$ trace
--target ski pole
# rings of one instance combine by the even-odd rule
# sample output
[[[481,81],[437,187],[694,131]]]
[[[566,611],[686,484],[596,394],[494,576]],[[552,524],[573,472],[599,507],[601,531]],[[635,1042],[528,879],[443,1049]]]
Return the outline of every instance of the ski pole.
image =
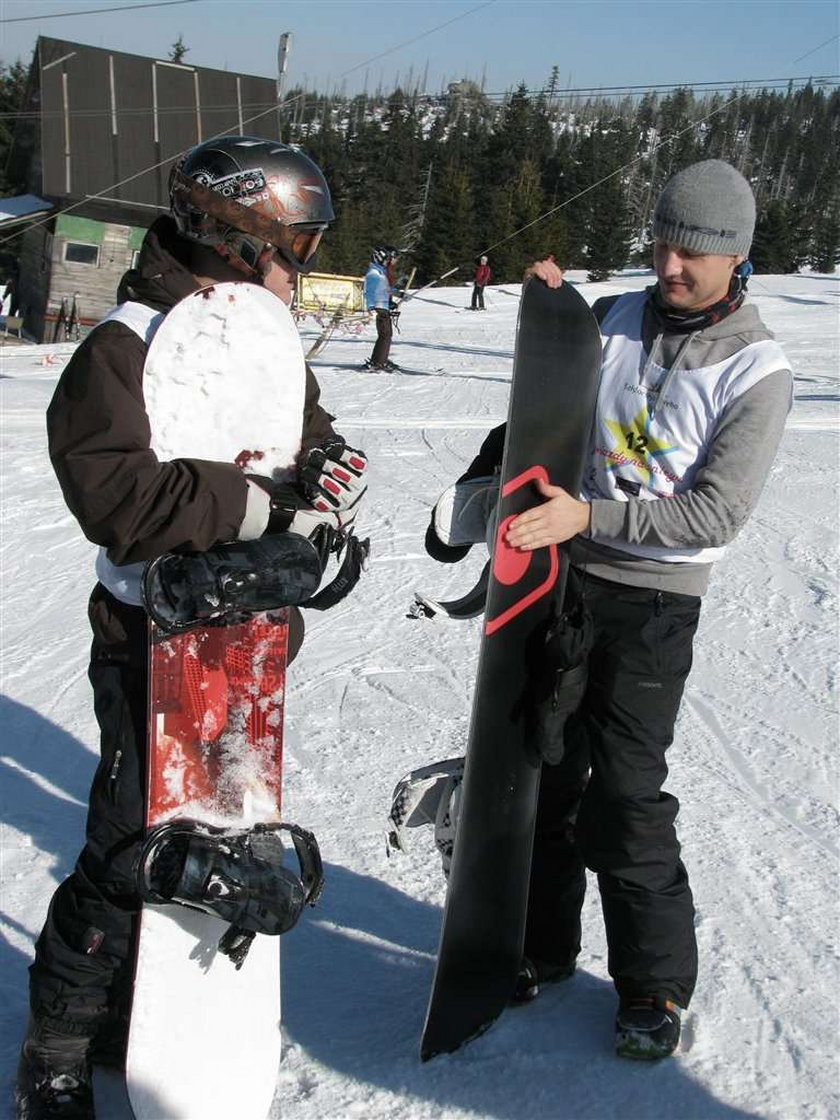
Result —
[[[460,266],[456,266],[456,267],[443,274],[434,280],[428,283],[413,293],[404,297],[400,302],[404,303],[414,298],[422,292],[433,286],[457,272]]]

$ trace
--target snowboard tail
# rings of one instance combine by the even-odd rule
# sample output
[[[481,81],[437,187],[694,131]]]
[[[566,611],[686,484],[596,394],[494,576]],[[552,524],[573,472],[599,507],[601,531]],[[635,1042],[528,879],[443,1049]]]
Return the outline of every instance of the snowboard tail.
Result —
[[[436,970],[421,1046],[422,1059],[453,1050],[490,1027],[513,995],[522,954],[541,763],[529,740],[528,664],[544,638],[555,602],[562,597],[568,564],[565,550],[555,545],[526,553],[509,547],[504,537],[511,520],[541,500],[534,484],[539,477],[576,495],[580,487],[597,392],[601,353],[599,330],[589,307],[574,288],[565,283],[557,290],[532,279],[524,286],[518,326],[497,523],[457,829]]]

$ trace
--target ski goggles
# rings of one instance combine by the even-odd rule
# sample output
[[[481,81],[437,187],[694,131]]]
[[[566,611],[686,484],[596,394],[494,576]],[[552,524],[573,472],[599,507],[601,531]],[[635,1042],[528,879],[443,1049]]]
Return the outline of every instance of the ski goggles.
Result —
[[[325,224],[304,227],[296,226],[282,226],[278,231],[279,236],[275,240],[276,251],[282,256],[284,260],[298,271],[309,271],[311,261],[318,249],[324,232],[329,227]]]
[[[264,276],[276,254],[290,267],[300,273],[309,273],[314,266],[314,258],[327,225],[310,226],[305,228],[284,226],[275,223],[272,232],[273,241],[268,242],[241,231],[231,230],[225,235],[224,244],[228,254],[244,263],[247,268],[260,276]]]

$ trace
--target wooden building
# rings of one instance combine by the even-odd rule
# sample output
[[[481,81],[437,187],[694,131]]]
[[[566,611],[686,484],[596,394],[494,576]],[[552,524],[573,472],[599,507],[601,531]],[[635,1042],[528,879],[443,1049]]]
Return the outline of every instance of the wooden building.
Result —
[[[134,262],[146,229],[157,215],[168,210],[168,177],[172,164],[184,150],[221,132],[279,138],[275,80],[137,56],[40,36],[36,46],[25,100],[10,159],[27,190],[55,207],[51,216],[33,221],[22,236],[18,277],[18,299],[27,335],[50,342],[59,328],[62,304],[68,316],[73,305],[82,324],[94,324],[114,303],[119,278]]]

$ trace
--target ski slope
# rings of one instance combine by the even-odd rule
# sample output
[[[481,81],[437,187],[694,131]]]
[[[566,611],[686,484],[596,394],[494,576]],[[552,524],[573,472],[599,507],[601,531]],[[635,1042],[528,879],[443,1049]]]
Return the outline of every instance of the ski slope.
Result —
[[[519,286],[491,286],[485,313],[468,312],[469,287],[431,289],[405,305],[391,357],[411,372],[389,375],[359,370],[375,335],[337,336],[314,362],[324,402],[343,435],[370,455],[371,489],[358,528],[373,539],[370,569],[354,595],[329,614],[309,614],[307,643],[288,675],[285,816],[315,831],[325,860],[325,895],[283,942],[285,1049],[272,1116],[276,1120],[640,1120],[649,1118],[838,1118],[837,666],[838,436],[840,432],[839,277],[754,277],[750,293],[793,362],[796,400],[768,486],[749,525],[718,566],[705,606],[670,764],[669,788],[683,803],[678,825],[695,896],[701,970],[678,1058],[652,1067],[619,1061],[611,1055],[613,1005],[596,885],[589,885],[579,972],[528,1006],[509,1009],[493,1029],[460,1052],[421,1066],[418,1049],[440,924],[445,885],[429,832],[415,831],[408,854],[385,858],[385,819],[395,781],[410,768],[463,752],[480,623],[407,619],[414,589],[451,597],[469,587],[484,561],[479,548],[458,566],[438,566],[423,551],[423,537],[432,502],[469,462],[488,428],[506,417]],[[72,867],[83,834],[87,788],[96,763],[96,731],[86,676],[88,645],[86,609],[95,552],[66,510],[47,458],[43,413],[72,345],[0,348],[2,423],[0,812],[2,835],[0,1094],[7,1109],[27,1003],[25,970],[53,888]],[[586,299],[647,285],[650,275],[628,273],[606,284],[580,283]],[[303,321],[305,341],[315,339],[317,324]],[[247,1023],[218,1023],[218,1029],[248,1029]]]

